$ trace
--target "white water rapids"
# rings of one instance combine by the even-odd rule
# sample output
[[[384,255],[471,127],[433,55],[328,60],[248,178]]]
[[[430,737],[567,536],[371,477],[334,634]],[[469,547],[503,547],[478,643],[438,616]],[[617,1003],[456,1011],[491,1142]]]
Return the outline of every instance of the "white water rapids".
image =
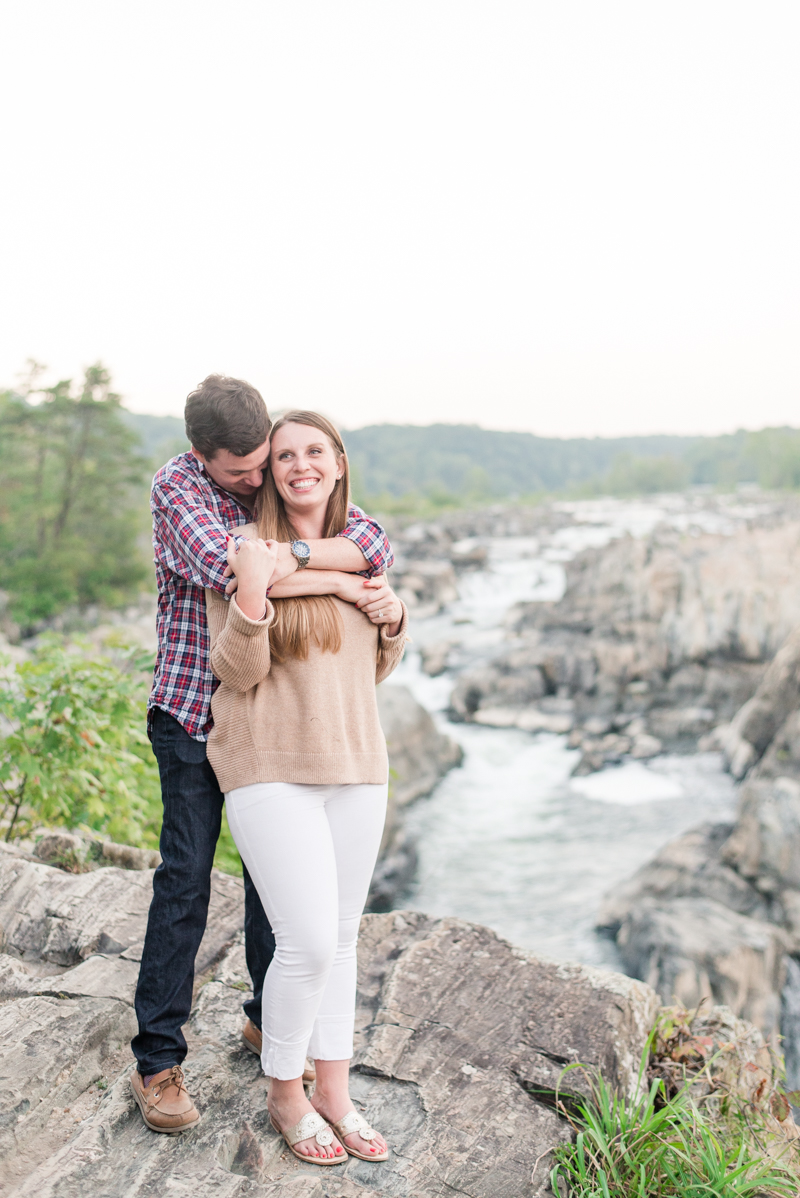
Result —
[[[562,736],[447,722],[444,710],[459,673],[493,656],[505,642],[503,621],[510,606],[519,601],[558,599],[564,591],[563,562],[585,547],[599,546],[622,534],[644,535],[662,521],[686,531],[733,532],[743,516],[754,514],[755,506],[732,503],[720,512],[677,495],[650,502],[595,501],[565,505],[577,523],[540,538],[499,538],[490,542],[486,569],[461,576],[458,600],[433,618],[411,622],[414,644],[390,682],[406,685],[464,750],[464,766],[449,773],[430,797],[415,804],[406,815],[408,825],[418,838],[419,872],[405,904],[434,916],[453,915],[489,926],[518,945],[552,957],[619,967],[614,944],[592,930],[603,894],[650,859],[668,840],[702,821],[732,820],[735,806],[733,782],[716,754],[664,755],[645,764],[632,761],[584,778],[569,777],[578,755]],[[428,678],[420,668],[419,646],[445,640],[455,642],[454,667],[438,678]]]

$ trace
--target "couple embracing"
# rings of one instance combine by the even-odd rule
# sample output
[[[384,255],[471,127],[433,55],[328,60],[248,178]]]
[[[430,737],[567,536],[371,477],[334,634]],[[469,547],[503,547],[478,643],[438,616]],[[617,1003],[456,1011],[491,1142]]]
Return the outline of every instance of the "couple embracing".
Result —
[[[186,430],[193,450],[172,459],[154,478],[151,502],[158,590],[158,656],[149,707],[149,731],[160,771],[164,811],[161,844],[135,1002],[139,1031],[132,1044],[137,1061],[130,1084],[148,1128],[173,1135],[200,1121],[181,1069],[188,1048],[181,1029],[190,1014],[195,958],[206,925],[212,863],[224,805],[244,867],[246,957],[253,989],[242,1034],[269,1078],[269,1119],[297,1157],[320,1166],[342,1163],[351,1155],[374,1161],[388,1159],[387,1143],[354,1108],[347,1090],[354,1026],[357,934],[382,834],[387,799],[388,765],[374,687],[398,665],[406,639],[407,613],[382,576],[393,560],[384,530],[349,501],[348,463],[340,435],[329,421],[314,412],[289,411],[272,428],[264,401],[253,386],[212,374],[186,399]],[[310,1101],[303,1083],[316,1078]]]

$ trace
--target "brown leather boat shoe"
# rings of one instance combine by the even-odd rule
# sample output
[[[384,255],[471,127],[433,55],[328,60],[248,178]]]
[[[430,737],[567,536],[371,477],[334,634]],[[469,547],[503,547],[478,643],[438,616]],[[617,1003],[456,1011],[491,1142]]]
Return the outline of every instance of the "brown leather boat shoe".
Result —
[[[152,1077],[149,1085],[145,1087],[143,1078],[136,1067],[130,1076],[130,1083],[135,1098],[140,1108],[146,1126],[155,1132],[167,1134],[176,1134],[195,1126],[201,1119],[184,1085],[184,1075],[180,1066],[173,1066],[158,1073]]]
[[[245,1046],[252,1052],[260,1057],[262,1052],[262,1032],[248,1019],[243,1029],[242,1036]],[[304,1083],[314,1082],[316,1078],[314,1063],[306,1057],[304,1071],[302,1077]]]

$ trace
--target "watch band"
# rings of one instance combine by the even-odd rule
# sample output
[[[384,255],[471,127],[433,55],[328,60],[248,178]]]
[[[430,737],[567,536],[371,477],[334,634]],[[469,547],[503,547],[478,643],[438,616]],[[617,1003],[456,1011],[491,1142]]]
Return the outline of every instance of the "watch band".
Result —
[[[310,559],[310,546],[305,542],[301,540],[296,540],[290,544],[290,551],[296,560],[298,569],[303,569],[308,566]]]

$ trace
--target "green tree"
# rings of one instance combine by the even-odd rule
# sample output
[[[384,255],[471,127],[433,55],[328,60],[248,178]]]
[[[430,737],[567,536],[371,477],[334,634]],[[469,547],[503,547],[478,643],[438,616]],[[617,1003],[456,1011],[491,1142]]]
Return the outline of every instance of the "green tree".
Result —
[[[109,372],[99,363],[87,369],[79,389],[66,379],[49,388],[36,386],[42,368],[32,365],[30,377],[20,393],[0,393],[0,547],[4,562],[4,585],[10,594],[11,614],[25,629],[71,605],[101,602],[112,605],[122,602],[147,576],[147,567],[137,541],[143,529],[143,489],[148,463],[139,450],[139,437],[123,422],[119,396],[112,391]]]

